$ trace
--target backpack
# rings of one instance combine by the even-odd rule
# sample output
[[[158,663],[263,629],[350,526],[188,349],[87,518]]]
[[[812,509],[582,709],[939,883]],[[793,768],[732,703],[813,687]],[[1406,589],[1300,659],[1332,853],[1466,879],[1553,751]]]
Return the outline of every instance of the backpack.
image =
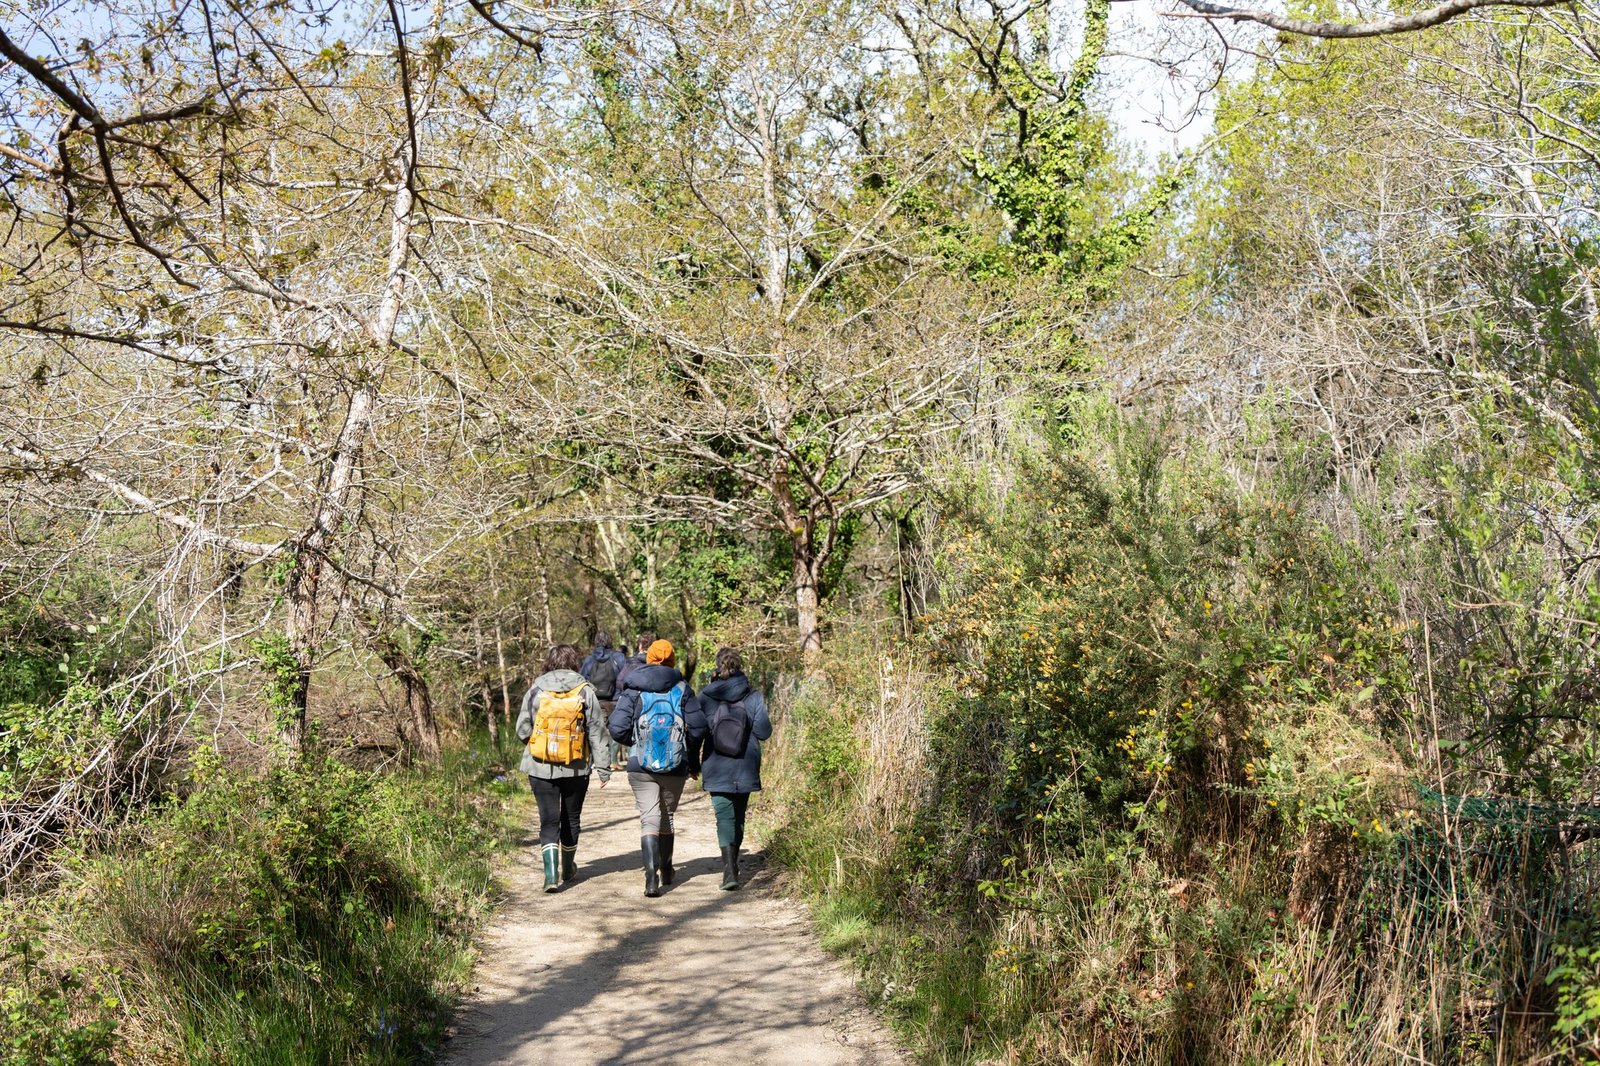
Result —
[[[740,758],[744,756],[751,729],[750,717],[742,699],[731,703],[724,701],[718,703],[713,714],[710,727],[711,747],[716,754],[732,758]]]
[[[676,684],[670,691],[660,693],[640,692],[640,708],[636,719],[633,751],[643,771],[658,773],[675,770],[684,763],[686,751],[685,723],[682,708],[684,688]]]
[[[584,683],[567,692],[539,692],[534,715],[533,729],[528,740],[529,755],[536,761],[553,765],[569,765],[590,759],[583,698]]]
[[[596,660],[589,680],[595,690],[597,697],[602,700],[612,700],[615,695],[618,673],[613,654],[609,651]]]

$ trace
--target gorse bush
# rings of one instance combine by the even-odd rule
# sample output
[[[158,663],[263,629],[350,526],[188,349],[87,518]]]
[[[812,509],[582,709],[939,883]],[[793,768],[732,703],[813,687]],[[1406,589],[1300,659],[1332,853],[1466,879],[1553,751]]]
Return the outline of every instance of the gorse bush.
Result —
[[[198,755],[186,791],[127,828],[106,848],[75,862],[67,882],[34,905],[55,955],[89,954],[109,965],[101,1016],[144,1061],[208,1063],[393,1063],[417,1061],[440,1038],[454,985],[467,976],[469,932],[484,903],[499,810],[458,767],[419,779],[411,775],[382,776],[353,769],[330,758],[285,758],[262,774],[225,769],[213,755]]]
[[[1025,469],[1019,488],[988,514],[972,504],[962,509],[962,532],[946,554],[951,601],[928,621],[929,655],[956,671],[957,702],[934,721],[933,809],[968,811],[973,824],[948,829],[940,851],[961,863],[969,883],[998,874],[997,859],[1013,849],[1020,833],[1035,847],[1075,846],[1115,829],[1148,831],[1156,824],[1181,837],[1238,817],[1333,819],[1362,836],[1331,795],[1325,803],[1303,779],[1292,806],[1266,794],[1274,774],[1294,772],[1274,748],[1276,734],[1294,734],[1308,707],[1331,703],[1353,707],[1355,727],[1375,724],[1378,707],[1409,686],[1402,627],[1385,613],[1369,572],[1302,523],[1290,503],[1240,501],[1212,480],[1163,461],[1159,440],[1131,441],[1120,468],[1098,469],[1074,454],[1035,460]],[[1142,819],[1147,801],[1160,805],[1161,820]]]
[[[1447,536],[1397,549],[1340,535],[1306,516],[1318,499],[1286,476],[1248,493],[1166,446],[1160,433],[1111,421],[1094,435],[1028,457],[1001,493],[976,484],[948,499],[937,531],[940,600],[912,648],[839,656],[827,690],[806,692],[790,710],[791,735],[779,745],[777,852],[824,901],[817,912],[828,942],[862,961],[870,988],[935,1061],[1116,1062],[1381,1062],[1401,1053],[1436,1062],[1504,1061],[1550,1045],[1553,1002],[1577,1041],[1589,1033],[1589,941],[1575,925],[1555,984],[1547,980],[1556,932],[1582,902],[1582,879],[1559,851],[1561,810],[1536,802],[1554,782],[1470,777],[1466,755],[1427,738],[1471,735],[1470,715],[1511,713],[1525,683],[1501,666],[1500,699],[1460,680],[1494,659],[1462,635],[1442,662],[1440,603],[1420,596],[1407,569],[1426,553],[1471,551]],[[873,758],[876,732],[893,732],[903,759]],[[1477,788],[1509,798],[1467,802],[1451,796]],[[892,818],[881,811],[885,794],[905,809]],[[906,704],[916,705],[917,729],[904,725]]]

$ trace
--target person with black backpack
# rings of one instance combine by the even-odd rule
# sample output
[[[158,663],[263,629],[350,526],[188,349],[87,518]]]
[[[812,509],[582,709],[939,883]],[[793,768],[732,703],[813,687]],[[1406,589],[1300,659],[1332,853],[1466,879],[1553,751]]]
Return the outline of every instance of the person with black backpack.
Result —
[[[617,681],[619,694],[622,689],[628,674],[634,669],[646,665],[648,649],[657,639],[656,634],[652,631],[642,631],[637,635],[636,654],[626,659],[619,672]]]
[[[760,780],[761,743],[771,737],[772,727],[765,699],[760,692],[752,688],[743,671],[741,655],[734,648],[722,647],[716,654],[714,679],[701,691],[700,702],[708,724],[700,755],[703,790],[711,794],[724,870],[722,890],[739,889],[739,853],[744,836],[745,818],[750,795],[762,788]]]
[[[578,672],[579,650],[572,644],[557,644],[548,651],[542,673],[530,687],[523,700],[516,726],[517,737],[526,743],[520,769],[527,775],[538,806],[545,892],[556,892],[559,882],[571,882],[577,878],[576,853],[581,827],[581,814],[592,771],[599,774],[602,789],[611,776],[608,763],[599,760],[609,753],[607,725],[592,685]]]
[[[688,777],[699,772],[698,756],[707,726],[697,698],[675,666],[675,650],[669,641],[657,639],[648,649],[646,665],[628,671],[608,724],[614,741],[632,746],[627,768],[641,822],[641,845],[645,874],[645,897],[659,897],[661,886],[673,884],[674,815]]]
[[[606,721],[613,709],[619,679],[627,661],[626,657],[612,646],[612,636],[607,630],[597,630],[594,649],[580,664],[579,671],[590,683],[600,703],[601,714]],[[613,744],[607,735],[605,749],[595,751],[596,761],[614,770],[618,768]]]

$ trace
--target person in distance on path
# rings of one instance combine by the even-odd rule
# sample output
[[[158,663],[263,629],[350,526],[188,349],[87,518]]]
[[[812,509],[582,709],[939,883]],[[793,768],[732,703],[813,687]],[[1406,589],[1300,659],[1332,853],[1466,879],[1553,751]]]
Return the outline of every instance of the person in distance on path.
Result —
[[[632,745],[627,768],[641,822],[641,846],[645,875],[645,896],[659,897],[661,886],[673,884],[674,817],[687,777],[698,773],[698,752],[707,727],[699,703],[675,663],[675,650],[668,640],[655,640],[648,648],[646,665],[628,671],[609,723],[610,734],[618,743]]]
[[[602,628],[595,633],[595,647],[579,666],[579,671],[593,688],[600,702],[601,721],[607,721],[614,706],[620,676],[628,663],[623,653],[613,648],[611,634]],[[604,747],[595,749],[594,761],[611,769],[617,769],[616,755],[609,734],[605,734]]]
[[[628,674],[634,669],[646,665],[649,647],[658,639],[653,631],[641,631],[637,637],[637,653],[627,659],[619,672],[617,682],[619,694],[622,690]]]
[[[657,638],[653,631],[642,631],[636,637],[636,654],[626,659],[617,676],[616,691],[618,695],[623,691],[626,678],[631,671],[646,664],[648,648]],[[626,745],[613,743],[614,750],[612,768],[616,770],[624,770],[631,753]]]
[[[558,644],[549,649],[542,672],[526,693],[516,725],[517,737],[526,743],[520,769],[527,775],[538,806],[545,892],[556,891],[559,881],[571,882],[577,878],[576,853],[581,827],[581,812],[592,772],[599,775],[602,789],[609,780],[610,767],[594,758],[609,753],[608,728],[593,687],[579,672],[579,651],[573,644]]]
[[[772,727],[764,695],[752,688],[743,671],[740,653],[726,646],[716,653],[714,679],[702,689],[699,700],[708,725],[700,755],[703,790],[711,794],[724,873],[721,888],[728,891],[739,888],[738,860],[744,834],[746,810],[751,793],[760,790],[761,743],[771,737]]]

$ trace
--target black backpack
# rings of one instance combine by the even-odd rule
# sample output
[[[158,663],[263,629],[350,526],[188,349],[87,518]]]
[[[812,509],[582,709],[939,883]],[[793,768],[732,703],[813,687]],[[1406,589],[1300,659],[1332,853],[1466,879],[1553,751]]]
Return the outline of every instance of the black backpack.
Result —
[[[751,728],[751,721],[744,705],[744,699],[731,703],[723,701],[718,703],[713,713],[710,728],[711,747],[716,754],[732,758],[740,758],[744,756]]]
[[[602,700],[610,700],[614,698],[618,672],[612,655],[606,654],[598,659],[592,669],[592,675],[588,678],[598,698]]]

